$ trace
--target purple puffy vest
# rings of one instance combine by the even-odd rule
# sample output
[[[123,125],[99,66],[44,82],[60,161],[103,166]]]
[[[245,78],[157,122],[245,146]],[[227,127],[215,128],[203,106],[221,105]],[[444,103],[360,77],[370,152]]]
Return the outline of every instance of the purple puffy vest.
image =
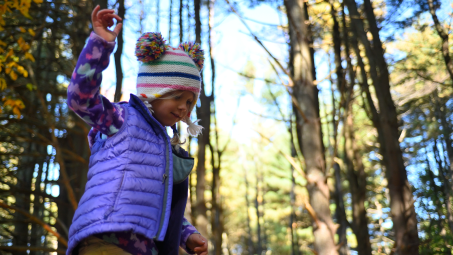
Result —
[[[173,185],[172,160],[172,153],[170,139],[167,134],[165,128],[152,117],[142,102],[136,96],[132,95],[128,104],[123,104],[126,112],[125,121],[118,133],[107,139],[101,139],[100,133],[97,134],[95,142],[92,147],[86,188],[75,214],[69,232],[69,241],[67,253],[69,255],[78,243],[87,237],[98,233],[131,231],[159,241],[163,241],[167,230],[170,214]]]

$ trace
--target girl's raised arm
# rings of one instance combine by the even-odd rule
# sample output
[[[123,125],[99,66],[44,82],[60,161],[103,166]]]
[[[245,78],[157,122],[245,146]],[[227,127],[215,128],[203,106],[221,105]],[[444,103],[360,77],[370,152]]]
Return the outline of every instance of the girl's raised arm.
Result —
[[[105,70],[109,63],[109,58],[114,48],[116,35],[122,27],[119,23],[112,32],[106,28],[113,25],[113,19],[122,20],[115,14],[113,14],[113,10],[103,10],[99,11],[99,5],[92,12],[93,28],[95,32],[92,32],[87,43],[79,56],[77,64],[71,78],[71,81],[68,87],[68,97],[67,102],[69,107],[87,123],[104,134],[109,135],[116,133],[124,121],[123,117],[124,113],[123,109],[120,105],[111,103],[108,99],[99,94],[100,86],[102,79],[102,71]]]

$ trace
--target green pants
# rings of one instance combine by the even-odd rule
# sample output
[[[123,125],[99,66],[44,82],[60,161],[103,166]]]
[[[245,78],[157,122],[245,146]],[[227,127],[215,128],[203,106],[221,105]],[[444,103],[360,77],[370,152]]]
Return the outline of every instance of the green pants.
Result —
[[[89,237],[85,239],[79,244],[79,255],[132,255],[117,246],[95,237]]]

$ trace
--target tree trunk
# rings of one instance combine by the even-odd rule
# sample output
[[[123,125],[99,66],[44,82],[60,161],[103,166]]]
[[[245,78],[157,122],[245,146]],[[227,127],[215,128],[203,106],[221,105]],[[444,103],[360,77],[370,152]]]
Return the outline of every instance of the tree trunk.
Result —
[[[183,0],[180,0],[179,11],[179,43],[182,43],[183,41],[183,20],[182,16],[183,12]]]
[[[258,239],[256,247],[256,253],[259,255],[261,255],[262,251],[262,246],[263,246],[262,242],[261,229],[261,220],[259,206],[259,184],[258,167],[256,161],[255,162],[256,170],[255,174],[256,184],[255,195],[255,199],[254,201],[256,214],[257,220],[257,235]]]
[[[356,145],[352,115],[347,113],[345,127],[344,160],[347,168],[352,204],[352,211],[353,215],[352,220],[352,228],[357,240],[357,251],[359,255],[371,255],[372,251],[370,242],[370,238],[368,226],[368,222],[365,205],[366,197],[366,176],[362,162],[361,153],[357,150]]]
[[[246,208],[246,212],[247,218],[246,216],[247,222],[247,234],[248,234],[246,238],[246,251],[247,249],[249,255],[255,254],[254,243],[253,245],[252,234],[251,225],[250,221],[250,217],[249,213],[250,203],[248,197],[248,191],[249,185],[247,177],[247,171],[245,171],[246,167],[244,165],[244,172],[245,192]]]
[[[222,242],[223,244],[222,235],[224,230],[223,215],[223,211],[220,192],[220,174],[223,151],[220,150],[218,129],[215,103],[212,101],[215,97],[215,82],[216,72],[213,52],[212,33],[212,29],[214,22],[214,12],[215,0],[210,0],[208,4],[208,28],[209,26],[208,35],[208,40],[211,71],[211,94],[209,98],[213,105],[214,133],[214,139],[211,139],[209,145],[211,153],[211,162],[213,173],[211,192],[212,196],[211,223],[211,231],[213,242],[213,255],[222,255]],[[215,140],[215,145],[211,143]]]
[[[16,174],[17,181],[16,188],[20,190],[31,190],[31,186],[34,169],[35,166],[33,157],[22,156],[18,165],[19,170]],[[14,233],[15,237],[13,241],[13,246],[28,246],[30,236],[28,231],[29,223],[28,218],[19,212],[15,212],[14,217],[15,224],[14,229]],[[15,198],[15,206],[27,212],[30,212],[30,198],[27,194],[29,193],[16,193]],[[25,154],[30,153],[36,151],[36,144],[32,143],[29,143],[24,146],[24,150]],[[25,251],[18,251],[14,254],[22,255],[26,255],[28,253]]]
[[[156,27],[155,31],[160,31],[160,23],[159,25],[160,21],[160,0],[156,0]],[[122,1],[124,0],[119,0]]]
[[[170,0],[169,13],[169,29],[168,40],[168,44],[172,45],[171,44],[171,40],[172,28],[172,12],[173,4],[173,0]]]
[[[453,82],[453,61],[449,53],[449,37],[448,33],[445,32],[437,16],[436,11],[437,10],[439,6],[434,6],[434,0],[428,0],[429,9],[432,19],[433,19],[435,28],[442,42],[442,46],[441,50],[444,60],[447,71],[449,73],[451,81]],[[440,1],[438,1],[438,3],[440,6]]]
[[[291,181],[290,200],[290,204],[291,208],[289,225],[290,229],[291,239],[291,255],[297,255],[298,251],[298,247],[294,232],[295,228],[294,226],[293,226],[296,221],[295,216],[295,212],[294,208],[295,204],[295,185],[296,187],[295,178],[295,173],[294,168],[295,167],[291,166]],[[293,142],[291,142],[291,156],[295,158],[297,156],[296,149]],[[290,137],[291,141],[295,141],[294,140],[292,129],[292,120],[290,123],[291,126],[289,127]]]
[[[118,35],[117,40],[117,49],[115,53],[114,54],[115,63],[116,77],[116,88],[115,92],[114,99],[115,102],[119,102],[121,100],[122,94],[122,87],[123,75],[122,68],[121,59],[123,48],[124,41],[123,38],[123,30],[125,29],[121,29]],[[119,16],[124,20],[125,12],[124,0],[119,0],[118,15]]]
[[[388,182],[390,197],[390,204],[393,223],[393,228],[395,232],[395,254],[400,255],[415,255],[419,254],[418,250],[419,242],[416,217],[412,192],[410,185],[407,179],[407,173],[405,168],[401,149],[398,141],[399,137],[397,114],[390,92],[389,74],[384,57],[384,53],[379,36],[379,31],[370,0],[365,0],[364,4],[370,31],[373,36],[373,48],[368,40],[362,20],[357,18],[351,23],[357,36],[365,48],[370,67],[370,72],[379,105],[379,121],[383,137],[381,141],[385,139],[384,145],[381,143]],[[346,0],[349,11],[351,17],[360,17],[355,0]]]
[[[339,225],[337,232],[340,246],[338,251],[340,255],[345,255],[349,254],[349,248],[348,250],[346,231],[348,222],[347,222],[341,185],[341,170],[339,164],[333,161],[337,155],[338,146],[337,141],[338,126],[335,120],[335,100],[334,91],[332,87],[333,122],[332,120],[334,141],[333,150],[332,161],[335,177],[335,192],[336,214],[337,222]],[[336,15],[336,11],[334,5],[330,2],[331,14],[333,22],[332,34],[333,38],[335,59],[335,72],[337,77],[336,80],[337,89],[341,92],[342,102],[346,98],[345,87],[346,82],[345,81],[343,72],[343,68],[341,64],[341,46],[340,27]]]
[[[335,193],[336,213],[337,223],[340,225],[337,231],[339,242],[339,248],[338,250],[340,255],[348,255],[349,251],[347,243],[347,237],[346,232],[348,223],[346,216],[342,190],[341,185],[341,171],[339,163],[334,163],[333,167],[335,176]]]
[[[210,122],[211,113],[210,109],[211,103],[211,97],[206,95],[203,78],[201,84],[202,88],[200,94],[200,107],[196,107],[197,118],[201,119],[199,124],[204,127],[203,133],[198,138],[198,144],[197,167],[196,169],[197,173],[196,196],[196,225],[200,233],[204,236],[208,236],[207,228],[208,224],[206,201],[204,195],[206,189],[205,185],[206,159],[206,148],[210,143]],[[201,20],[200,16],[201,0],[194,0],[195,20],[196,43],[201,43]]]
[[[305,159],[307,180],[307,188],[309,195],[309,201],[316,214],[317,220],[313,222],[314,248],[319,255],[336,255],[338,254],[334,239],[336,227],[332,219],[329,207],[330,201],[330,193],[325,174],[325,164],[322,141],[320,135],[320,127],[318,115],[317,93],[314,92],[313,79],[312,60],[309,47],[307,35],[307,30],[305,22],[307,19],[305,12],[304,6],[299,5],[299,2],[295,0],[286,0],[284,1],[288,17],[290,30],[291,60],[291,71],[294,81],[294,95],[302,110],[308,119],[306,123],[300,113],[296,111],[297,131],[300,149]]]

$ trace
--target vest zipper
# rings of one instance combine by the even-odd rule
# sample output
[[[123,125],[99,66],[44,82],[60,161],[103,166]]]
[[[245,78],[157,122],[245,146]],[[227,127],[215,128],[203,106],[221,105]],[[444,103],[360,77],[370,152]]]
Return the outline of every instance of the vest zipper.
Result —
[[[169,179],[171,178],[167,178],[169,175],[169,164],[170,162],[168,150],[169,150],[169,141],[166,141],[165,144],[166,155],[165,156],[166,161],[166,165],[164,177],[163,181],[164,189],[164,196],[162,204],[162,212],[161,216],[158,230],[156,235],[154,238],[158,239],[162,231],[163,224],[165,220],[167,201],[168,193]],[[131,95],[132,102],[138,105],[139,107],[137,110],[141,112],[144,117],[150,124],[152,127],[152,118],[150,113],[148,109],[140,99],[133,95]],[[164,127],[159,124],[157,124],[164,137],[168,139],[168,136]]]
[[[166,210],[168,193],[169,178],[167,178],[169,175],[169,165],[170,161],[168,152],[169,148],[168,142],[166,142],[165,145],[166,157],[165,155],[166,161],[165,173],[163,176],[163,185],[165,185],[164,192],[164,194],[162,206],[162,212],[159,225],[158,231],[155,238],[158,239],[162,231],[164,221],[165,221]]]

